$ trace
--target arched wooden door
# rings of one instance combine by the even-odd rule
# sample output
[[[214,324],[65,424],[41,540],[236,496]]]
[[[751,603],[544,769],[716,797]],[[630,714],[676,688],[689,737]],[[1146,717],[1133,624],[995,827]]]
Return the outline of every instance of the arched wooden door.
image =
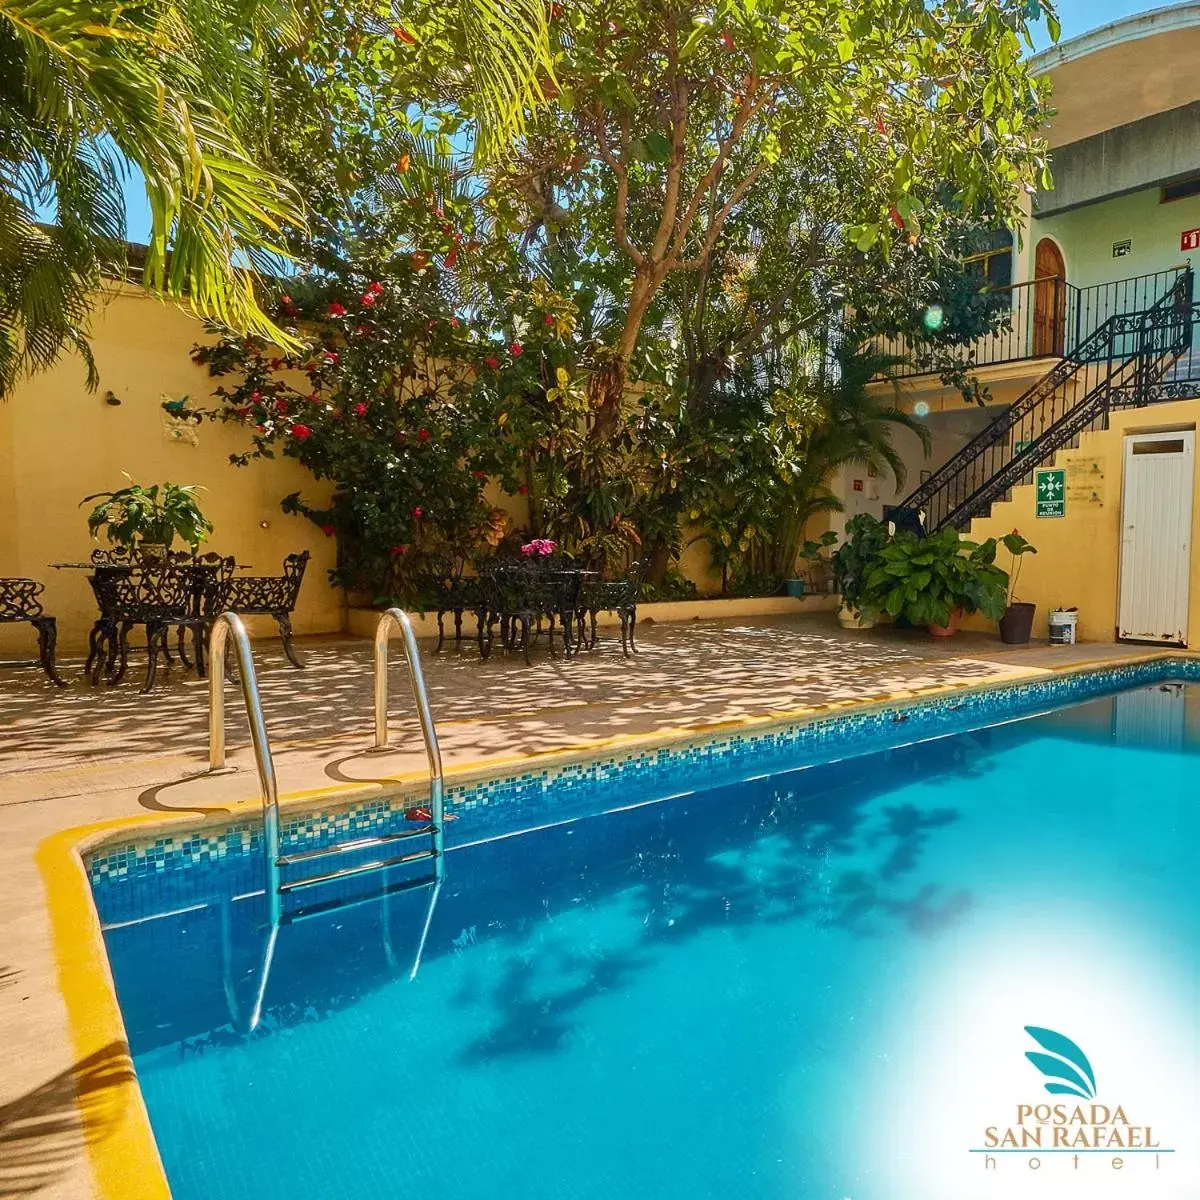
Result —
[[[1062,356],[1065,348],[1066,306],[1066,275],[1064,261],[1057,245],[1051,238],[1042,238],[1036,245],[1034,278],[1038,281],[1035,285],[1033,348],[1034,356]]]

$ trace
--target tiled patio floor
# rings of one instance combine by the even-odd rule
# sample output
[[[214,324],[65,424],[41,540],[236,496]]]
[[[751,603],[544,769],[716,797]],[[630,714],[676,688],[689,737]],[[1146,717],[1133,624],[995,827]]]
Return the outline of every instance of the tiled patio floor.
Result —
[[[0,1195],[86,1196],[91,1194],[73,1102],[79,1069],[72,1056],[34,853],[41,840],[57,830],[114,817],[153,812],[212,812],[259,794],[239,695],[228,688],[231,775],[206,777],[207,686],[175,669],[150,697],[140,696],[134,670],[119,689],[92,689],[78,680],[79,662],[64,663],[71,688],[52,690],[34,669],[4,669],[0,676],[0,1031],[5,1070],[0,1075]],[[965,684],[1028,675],[1078,662],[1141,656],[1146,648],[1102,646],[1008,648],[993,637],[963,634],[943,644],[918,633],[845,634],[830,616],[696,623],[639,628],[642,654],[626,662],[611,634],[594,652],[570,663],[549,659],[540,647],[531,668],[516,658],[480,661],[471,646],[424,661],[448,773],[467,763],[580,749],[618,735],[651,735],[789,712],[804,707],[938,685]],[[294,672],[273,643],[256,643],[265,713],[283,793],[341,782],[370,782],[424,767],[398,644],[393,650],[392,705],[399,751],[368,756],[372,705],[371,647],[358,639],[308,639],[300,645],[309,667]]]

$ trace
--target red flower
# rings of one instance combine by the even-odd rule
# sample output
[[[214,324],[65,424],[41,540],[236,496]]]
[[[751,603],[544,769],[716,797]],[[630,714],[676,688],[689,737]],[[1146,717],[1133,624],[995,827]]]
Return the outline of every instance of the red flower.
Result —
[[[392,32],[396,38],[408,45],[415,45],[417,41],[416,37],[409,32],[402,26],[398,24],[393,26]]]
[[[324,361],[326,364],[333,365],[337,364],[340,360],[338,353],[331,350],[324,355]]]
[[[548,326],[554,325],[556,319],[552,313],[546,313],[544,317],[544,324]]]
[[[320,395],[316,392],[311,392],[307,398],[310,403],[316,404],[321,402]]]
[[[513,357],[519,357],[523,352],[523,346],[518,342],[514,342],[510,347],[510,351]]]
[[[373,331],[369,325],[359,323],[356,327],[356,331],[359,335],[366,336],[370,335]]]
[[[345,315],[346,311],[345,307],[341,304],[337,302],[332,302],[328,308],[328,315],[336,317]]]
[[[412,515],[415,520],[420,520],[424,514],[424,510],[419,506],[415,506],[412,511]]]
[[[335,527],[331,524],[325,524],[321,526],[322,533],[328,537],[333,535],[335,532]]]
[[[459,327],[460,324],[459,319],[455,317],[450,319],[450,326],[455,329]]]
[[[724,31],[721,35],[721,40],[726,49],[727,50],[733,52],[736,48],[736,44],[734,38],[728,31]]]
[[[429,441],[430,437],[430,431],[426,428],[422,428],[418,431],[417,438],[418,436],[418,441],[423,443]]]
[[[457,262],[457,247],[449,251],[444,257],[444,266],[448,269],[454,269]]]
[[[558,19],[562,14],[564,10],[562,4],[558,3],[553,3],[551,6],[551,15],[552,19]]]
[[[360,304],[364,307],[372,307],[376,301],[376,297],[374,293],[367,292],[360,297]]]
[[[304,424],[300,423],[295,423],[289,428],[289,433],[298,440],[302,441],[307,439],[311,436],[312,432],[311,428]]]
[[[524,495],[528,493],[529,489],[527,484],[523,483],[519,485],[518,490],[519,494]]]
[[[408,552],[409,548],[408,544],[399,544],[391,547],[390,552],[392,556],[403,556]]]
[[[487,472],[482,470],[473,470],[473,475],[476,479],[483,480],[488,478]]]
[[[252,403],[257,403],[261,402],[261,392],[257,391],[252,392],[251,399]]]
[[[281,358],[272,358],[269,363],[270,368],[273,370],[279,370],[283,364]]]
[[[383,292],[383,287],[381,283],[377,281],[370,281],[367,287],[367,291],[372,294],[378,296]]]
[[[357,416],[364,416],[367,412],[367,406],[364,402],[359,402],[354,405],[354,411]]]
[[[485,359],[485,364],[490,368],[494,370],[498,368],[499,362],[497,358],[493,356],[490,356]]]
[[[905,226],[904,220],[897,208],[894,206],[889,210],[889,215],[893,223],[897,229],[902,231]]]
[[[278,399],[275,403],[275,411],[282,414],[287,412],[290,407],[286,399]]]

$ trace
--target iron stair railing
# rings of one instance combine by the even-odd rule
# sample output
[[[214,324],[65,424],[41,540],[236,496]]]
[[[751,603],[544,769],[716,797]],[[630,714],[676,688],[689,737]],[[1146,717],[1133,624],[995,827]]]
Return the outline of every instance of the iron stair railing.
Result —
[[[1180,272],[1167,291],[1148,311],[1112,315],[1002,414],[981,431],[899,504],[898,508],[924,513],[924,530],[934,532],[949,525],[962,528],[1056,452],[1098,422],[1104,425],[1114,395],[1125,406],[1136,401],[1127,397],[1149,396],[1178,357],[1190,348],[1196,315],[1193,299],[1193,274],[1190,268]]]

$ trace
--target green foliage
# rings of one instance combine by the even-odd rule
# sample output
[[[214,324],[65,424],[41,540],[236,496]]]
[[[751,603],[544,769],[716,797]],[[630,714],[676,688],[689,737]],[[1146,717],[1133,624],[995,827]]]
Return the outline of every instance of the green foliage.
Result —
[[[1037,553],[1037,549],[1021,535],[1018,530],[1014,529],[1009,533],[1003,536],[1000,541],[1012,557],[1012,564],[1009,574],[1009,581],[1006,599],[1007,605],[1011,605],[1015,598],[1017,585],[1024,555]]]
[[[81,504],[102,500],[88,516],[88,528],[94,538],[102,527],[110,543],[132,547],[138,542],[169,547],[177,534],[193,551],[213,531],[213,525],[202,513],[197,498],[198,486],[167,483],[143,487],[131,481],[129,485],[115,491],[98,493],[85,497]]]
[[[877,615],[877,611],[866,600],[866,582],[869,573],[876,564],[879,554],[887,544],[890,536],[886,525],[869,514],[862,513],[847,522],[844,540],[831,558],[837,587],[845,606],[869,617]]]
[[[956,530],[950,527],[923,539],[911,533],[901,533],[877,552],[872,566],[867,571],[862,605],[870,611],[883,611],[894,617],[903,616],[917,625],[947,625],[955,609],[967,613],[981,612],[997,621],[1005,611],[1008,573],[995,566],[996,539],[977,544],[960,538]]]

